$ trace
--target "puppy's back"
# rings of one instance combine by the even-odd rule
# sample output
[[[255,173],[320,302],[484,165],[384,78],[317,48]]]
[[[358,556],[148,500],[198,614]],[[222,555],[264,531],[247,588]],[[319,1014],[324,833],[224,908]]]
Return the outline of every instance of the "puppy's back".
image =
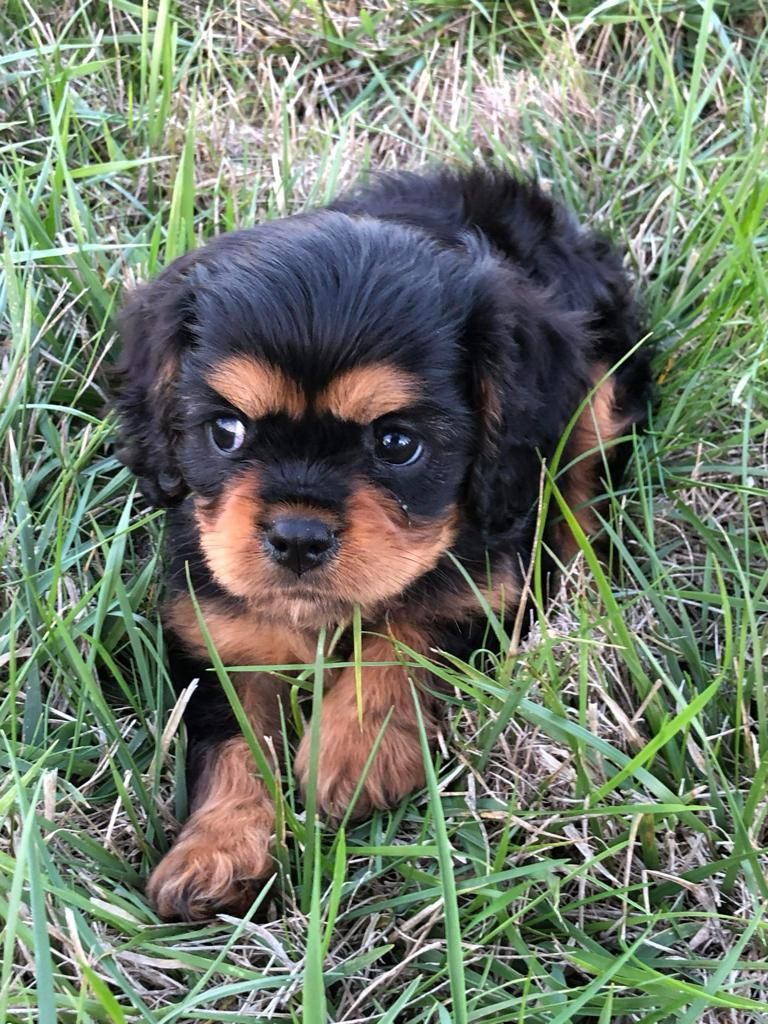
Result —
[[[354,215],[367,215],[383,220],[392,220],[419,228],[444,244],[461,247],[467,232],[480,233],[509,262],[550,293],[553,306],[588,314],[597,345],[595,355],[610,364],[618,361],[639,338],[641,317],[619,250],[606,238],[580,224],[573,214],[531,180],[523,180],[497,169],[478,167],[464,173],[443,168],[425,175],[407,172],[379,176],[371,184],[333,202],[330,208]]]

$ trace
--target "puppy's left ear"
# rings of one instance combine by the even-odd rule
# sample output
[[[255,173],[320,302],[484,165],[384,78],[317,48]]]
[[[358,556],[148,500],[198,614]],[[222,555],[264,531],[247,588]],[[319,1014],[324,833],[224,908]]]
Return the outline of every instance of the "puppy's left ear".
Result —
[[[483,282],[467,327],[467,349],[471,395],[478,423],[476,453],[467,486],[467,509],[488,542],[511,542],[525,538],[537,514],[543,460],[549,461],[570,418],[589,386],[587,359],[590,341],[582,316],[557,310],[544,291],[511,273],[500,271]]]
[[[182,353],[192,344],[191,328],[194,321],[194,281],[190,278],[200,253],[191,252],[177,259],[153,281],[140,287],[130,294],[119,320],[121,351],[115,370],[116,383],[114,404],[119,414],[120,430],[118,457],[137,475],[142,493],[156,506],[169,507],[179,502],[187,491],[176,456],[177,432],[177,381]]]

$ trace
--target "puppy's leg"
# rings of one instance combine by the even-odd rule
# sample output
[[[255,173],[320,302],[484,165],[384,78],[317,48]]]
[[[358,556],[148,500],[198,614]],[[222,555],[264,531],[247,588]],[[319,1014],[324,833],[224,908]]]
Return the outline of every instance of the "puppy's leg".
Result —
[[[192,920],[209,917],[219,911],[244,913],[254,898],[257,881],[267,879],[274,871],[270,850],[275,818],[273,802],[256,768],[248,743],[239,732],[230,708],[221,706],[222,694],[201,693],[188,718],[189,743],[188,776],[191,781],[191,814],[173,847],[154,871],[148,881],[147,894],[161,918]],[[263,750],[267,751],[267,736],[279,751],[281,730],[279,717],[280,683],[264,674],[242,673],[237,680],[238,694]]]
[[[424,784],[424,771],[417,716],[407,670],[398,663],[390,665],[364,667],[362,683],[363,705],[362,724],[358,714],[354,668],[343,670],[323,700],[321,716],[317,796],[319,809],[331,818],[340,819],[349,807],[356,787],[363,775],[365,764],[388,715],[392,713],[353,810],[354,817],[363,817],[375,807],[384,808],[394,806],[410,793]],[[397,662],[398,658],[391,642],[382,638],[371,638],[363,643],[362,662]],[[308,781],[311,738],[307,732],[301,743],[296,760],[296,773],[305,791]],[[421,693],[420,704],[428,737],[432,741],[436,733],[436,709],[433,701]],[[407,641],[415,649],[414,637],[410,634]]]

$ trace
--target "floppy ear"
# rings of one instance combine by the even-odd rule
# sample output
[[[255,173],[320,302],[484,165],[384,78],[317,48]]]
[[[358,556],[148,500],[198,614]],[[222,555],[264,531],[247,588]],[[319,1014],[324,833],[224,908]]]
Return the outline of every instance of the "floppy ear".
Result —
[[[524,538],[536,517],[543,459],[549,461],[573,412],[589,388],[588,365],[590,338],[581,315],[557,310],[547,293],[506,270],[484,284],[468,323],[467,340],[472,398],[478,421],[476,455],[468,482],[468,507],[487,541],[497,543]]]
[[[180,502],[187,490],[175,454],[177,435],[176,387],[182,352],[191,344],[191,328],[194,318],[194,288],[189,275],[200,254],[194,251],[177,259],[153,281],[138,288],[129,296],[119,320],[121,351],[115,370],[116,382],[114,404],[119,414],[120,428],[118,457],[137,475],[142,492],[154,505],[167,507]]]

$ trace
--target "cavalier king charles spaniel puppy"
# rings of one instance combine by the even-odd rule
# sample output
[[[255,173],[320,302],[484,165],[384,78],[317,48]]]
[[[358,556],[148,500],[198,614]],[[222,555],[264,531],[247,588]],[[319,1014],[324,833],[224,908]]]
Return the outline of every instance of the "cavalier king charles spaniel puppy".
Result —
[[[535,556],[542,475],[565,437],[556,483],[584,530],[594,529],[607,479],[615,486],[628,454],[627,438],[644,419],[649,389],[648,356],[635,350],[642,333],[636,304],[618,252],[532,183],[492,169],[393,174],[316,210],[227,234],[180,258],[129,296],[122,316],[116,404],[121,422],[121,456],[150,502],[167,509],[167,590],[163,616],[172,675],[179,687],[200,680],[185,711],[191,813],[174,845],[150,876],[147,893],[161,918],[190,920],[248,907],[257,883],[273,874],[274,805],[210,661],[191,591],[222,661],[229,666],[312,664],[320,630],[344,631],[333,656],[350,664],[355,609],[362,620],[362,707],[359,715],[354,667],[327,671],[320,728],[316,806],[331,820],[393,806],[425,783],[418,720],[410,679],[416,678],[423,722],[432,740],[438,727],[438,696],[398,655],[398,643],[425,656],[436,650],[465,658],[483,642],[488,606],[510,623],[520,608],[531,559],[541,557],[548,573],[579,547],[552,500],[540,531],[544,544]],[[233,674],[236,692],[266,756],[284,757],[281,706],[291,690],[284,676],[255,670]],[[304,787],[308,778],[309,736],[298,745],[294,772]],[[389,719],[354,808],[349,805],[385,719]]]

